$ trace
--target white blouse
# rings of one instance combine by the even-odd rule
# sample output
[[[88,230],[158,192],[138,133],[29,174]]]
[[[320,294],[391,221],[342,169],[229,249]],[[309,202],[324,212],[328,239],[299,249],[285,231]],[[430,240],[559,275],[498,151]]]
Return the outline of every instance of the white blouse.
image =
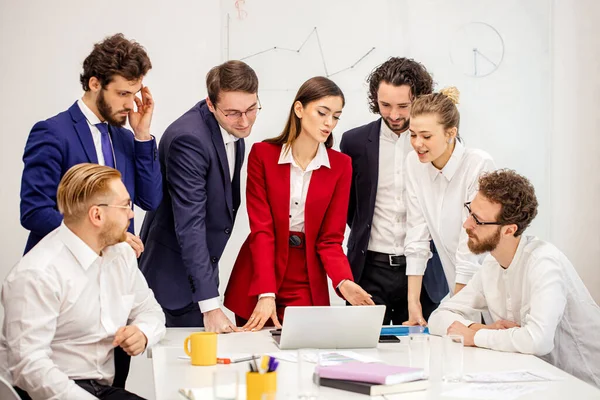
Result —
[[[483,151],[474,149],[466,149],[460,141],[456,141],[454,150],[449,160],[442,170],[435,168],[432,163],[421,163],[416,152],[409,153],[406,162],[407,186],[406,190],[407,216],[407,232],[405,242],[405,252],[407,263],[406,275],[424,275],[428,259],[432,256],[430,249],[430,242],[432,238],[438,252],[449,287],[452,293],[456,283],[466,284],[479,268],[484,256],[477,256],[471,253],[467,245],[468,237],[462,226],[468,216],[463,204],[472,200],[478,191],[478,179],[483,172],[495,170],[495,166],[490,155]]]
[[[304,171],[298,166],[293,157],[291,148],[287,146],[282,147],[278,164],[291,164],[290,173],[290,210],[289,214],[290,222],[290,231],[304,232],[305,206],[308,191],[313,171],[323,167],[330,168],[330,164],[329,159],[325,145],[321,143],[318,148],[316,156],[313,158]]]

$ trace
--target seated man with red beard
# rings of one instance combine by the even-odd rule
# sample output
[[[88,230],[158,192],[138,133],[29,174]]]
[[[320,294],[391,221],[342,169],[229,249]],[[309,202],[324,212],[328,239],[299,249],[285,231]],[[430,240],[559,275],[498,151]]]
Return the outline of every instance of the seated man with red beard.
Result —
[[[499,170],[482,176],[479,180],[479,192],[471,203],[464,204],[470,214],[463,226],[469,236],[468,247],[475,254],[490,252],[480,269],[463,290],[439,306],[428,321],[430,332],[437,335],[458,334],[463,336],[465,345],[502,351],[532,354],[577,377],[596,386],[600,386],[600,364],[596,361],[600,350],[600,342],[597,329],[600,325],[600,310],[570,262],[556,247],[535,237],[521,235],[536,215],[538,204],[533,187],[527,179],[510,170]],[[494,322],[490,325],[483,325],[466,317],[475,311],[489,311]]]
[[[79,164],[69,169],[58,186],[57,205],[64,218],[62,224],[44,238],[11,270],[2,287],[1,301],[5,312],[0,348],[0,375],[12,382],[23,399],[142,399],[138,396],[112,385],[115,373],[114,349],[120,347],[131,356],[136,356],[160,340],[165,332],[165,316],[138,268],[134,250],[126,243],[127,229],[133,216],[130,196],[121,179],[121,174],[115,169],[95,164]]]

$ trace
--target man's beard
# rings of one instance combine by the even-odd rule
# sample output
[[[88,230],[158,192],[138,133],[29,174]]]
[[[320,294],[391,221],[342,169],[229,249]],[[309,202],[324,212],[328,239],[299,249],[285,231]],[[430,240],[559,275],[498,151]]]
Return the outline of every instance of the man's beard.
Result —
[[[500,231],[501,227],[498,227],[494,235],[481,241],[475,242],[473,238],[469,237],[468,243],[468,247],[470,251],[474,254],[481,254],[495,250],[499,243],[501,236]],[[467,230],[467,235],[473,232],[468,230]]]
[[[100,241],[104,247],[111,246],[123,242],[127,241],[127,227],[125,227],[125,230],[120,233],[117,230],[115,223],[109,223],[105,228],[100,234]]]
[[[100,90],[100,91],[96,101],[96,106],[99,112],[102,117],[109,125],[118,126],[124,126],[127,121],[127,116],[120,117],[122,116],[117,117],[118,113],[127,111],[131,110],[124,109],[117,112],[113,112],[112,108],[106,101],[104,95],[104,89]]]
[[[404,124],[399,128],[395,128],[391,126],[387,118],[383,118],[383,119],[385,123],[388,127],[389,129],[398,134],[405,132],[409,127],[410,121],[408,118],[404,119]]]

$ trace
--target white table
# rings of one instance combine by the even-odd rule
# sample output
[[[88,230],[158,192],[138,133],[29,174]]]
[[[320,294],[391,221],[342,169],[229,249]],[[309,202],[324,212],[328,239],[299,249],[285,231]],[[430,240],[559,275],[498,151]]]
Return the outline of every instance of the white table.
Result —
[[[181,400],[182,398],[177,392],[179,388],[189,388],[212,387],[213,371],[235,370],[239,371],[239,379],[243,384],[249,363],[245,362],[235,364],[204,367],[191,366],[190,361],[177,358],[184,355],[183,340],[191,333],[200,329],[169,328],[165,337],[153,350],[151,354],[154,374],[156,400]],[[538,399],[548,400],[559,399],[600,399],[600,390],[560,370],[536,357],[522,354],[506,353],[476,348],[464,348],[464,372],[503,371],[526,369],[533,371],[545,371],[563,379],[557,381],[538,383],[527,383],[527,385],[537,385],[544,389],[518,397],[523,400]],[[257,332],[248,332],[219,335],[218,342],[218,353],[252,353],[261,354],[280,351],[267,330]],[[432,399],[457,399],[440,394],[465,383],[451,384],[441,382],[441,338],[431,335],[431,355],[430,388],[426,391],[401,394],[403,400]],[[407,338],[403,336],[401,344],[381,344],[375,349],[356,349],[355,352],[378,358],[387,363],[401,365],[409,365]],[[295,399],[297,388],[297,364],[281,361],[278,370],[278,399]],[[349,392],[322,387],[320,391],[320,398],[329,400],[342,399],[369,399],[369,397]]]

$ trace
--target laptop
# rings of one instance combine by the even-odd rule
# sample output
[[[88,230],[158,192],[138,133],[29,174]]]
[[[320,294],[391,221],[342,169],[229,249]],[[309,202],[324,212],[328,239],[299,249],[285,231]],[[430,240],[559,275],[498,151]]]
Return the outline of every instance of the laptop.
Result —
[[[282,350],[289,349],[310,348],[323,349],[372,348],[377,347],[385,312],[385,305],[376,306],[327,306],[287,307],[284,312],[284,322],[280,335],[273,335],[274,339]]]

